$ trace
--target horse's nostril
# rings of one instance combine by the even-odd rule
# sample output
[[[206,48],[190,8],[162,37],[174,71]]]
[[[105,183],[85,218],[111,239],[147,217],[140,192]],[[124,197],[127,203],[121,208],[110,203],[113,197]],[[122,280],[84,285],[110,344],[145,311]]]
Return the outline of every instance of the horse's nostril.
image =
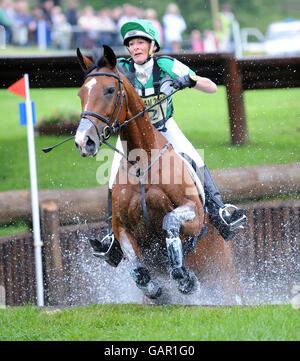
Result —
[[[91,154],[94,153],[95,149],[96,146],[94,141],[89,137],[88,138],[88,139],[86,143],[86,147],[87,153]]]
[[[92,141],[88,136],[87,144],[86,142],[87,146],[91,146],[95,145],[94,141]]]

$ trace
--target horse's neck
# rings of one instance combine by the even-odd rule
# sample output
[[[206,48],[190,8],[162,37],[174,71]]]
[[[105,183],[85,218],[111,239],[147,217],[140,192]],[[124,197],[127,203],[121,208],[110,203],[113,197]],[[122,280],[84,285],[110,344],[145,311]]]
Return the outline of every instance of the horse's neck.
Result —
[[[123,132],[121,138],[127,142],[127,147],[128,151],[135,149],[143,149],[150,153],[152,149],[160,149],[165,145],[166,141],[164,137],[155,128],[152,124],[147,112],[144,115],[137,118],[128,123]],[[144,109],[144,103],[142,99],[133,91],[127,92],[128,106],[128,119],[134,116],[140,112]]]

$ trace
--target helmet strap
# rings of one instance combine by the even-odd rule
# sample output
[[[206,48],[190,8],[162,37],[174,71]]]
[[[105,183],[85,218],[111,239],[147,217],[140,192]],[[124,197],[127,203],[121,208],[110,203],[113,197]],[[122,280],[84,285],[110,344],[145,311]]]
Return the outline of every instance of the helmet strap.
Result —
[[[150,57],[153,57],[153,50],[155,45],[155,41],[153,40],[152,40],[150,45],[149,54]]]
[[[147,58],[146,62],[150,60],[153,56],[154,55],[153,51],[155,43],[155,42],[156,41],[152,40],[150,45],[149,54],[148,58]]]

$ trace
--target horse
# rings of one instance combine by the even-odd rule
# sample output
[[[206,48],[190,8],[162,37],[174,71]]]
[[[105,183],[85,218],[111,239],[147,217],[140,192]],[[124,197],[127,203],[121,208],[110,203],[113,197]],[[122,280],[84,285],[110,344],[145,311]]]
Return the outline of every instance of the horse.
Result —
[[[206,287],[214,291],[218,290],[216,303],[235,304],[243,299],[243,291],[235,270],[232,242],[225,242],[210,222],[194,180],[187,168],[186,162],[175,152],[171,144],[166,139],[152,124],[144,103],[126,76],[118,70],[116,56],[111,48],[104,44],[102,56],[97,59],[84,56],[77,48],[77,57],[86,76],[78,94],[81,100],[82,110],[81,118],[75,137],[75,143],[82,156],[96,156],[102,144],[106,144],[111,135],[118,135],[127,148],[123,148],[122,159],[112,190],[112,224],[113,232],[130,266],[130,274],[136,285],[143,293],[146,299],[158,301],[163,298],[165,290],[158,278],[167,279],[177,293],[188,296]]]

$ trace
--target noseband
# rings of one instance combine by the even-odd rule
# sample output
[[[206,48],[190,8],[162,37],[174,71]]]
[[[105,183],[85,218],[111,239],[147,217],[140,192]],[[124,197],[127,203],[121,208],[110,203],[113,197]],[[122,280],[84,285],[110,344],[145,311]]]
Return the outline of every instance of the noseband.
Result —
[[[96,72],[90,73],[98,66],[94,65],[88,69],[85,78],[97,76],[106,76],[113,77],[117,79],[119,83],[119,87],[116,100],[114,106],[114,108],[109,118],[107,118],[100,114],[95,112],[86,110],[81,113],[81,119],[87,119],[92,123],[95,128],[100,141],[106,140],[112,135],[117,134],[121,125],[119,122],[120,113],[123,106],[125,99],[126,111],[126,119],[128,112],[128,106],[127,101],[123,87],[123,81],[118,70],[118,75],[113,73],[103,72]],[[104,128],[101,133],[100,133],[98,128],[93,119],[90,118],[90,116],[94,117],[108,125]],[[119,109],[114,121],[111,126],[112,119],[119,104],[120,103]]]

